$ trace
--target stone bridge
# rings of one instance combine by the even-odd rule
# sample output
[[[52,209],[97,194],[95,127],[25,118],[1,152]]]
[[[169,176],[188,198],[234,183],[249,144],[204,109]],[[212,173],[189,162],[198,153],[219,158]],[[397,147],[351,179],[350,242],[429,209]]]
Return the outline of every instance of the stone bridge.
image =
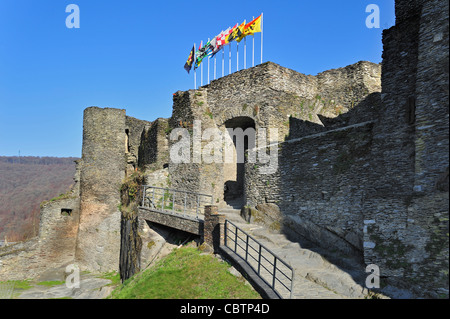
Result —
[[[211,195],[173,189],[150,186],[143,186],[143,197],[141,205],[139,208],[139,214],[142,219],[155,223],[197,235],[203,236],[204,220],[204,209],[206,205],[212,205],[213,201],[213,196]]]
[[[204,220],[200,218],[194,218],[190,216],[185,216],[170,212],[171,211],[162,211],[150,208],[144,207],[139,207],[139,215],[141,218],[150,222],[162,225],[179,230],[180,230],[199,236],[203,235]]]

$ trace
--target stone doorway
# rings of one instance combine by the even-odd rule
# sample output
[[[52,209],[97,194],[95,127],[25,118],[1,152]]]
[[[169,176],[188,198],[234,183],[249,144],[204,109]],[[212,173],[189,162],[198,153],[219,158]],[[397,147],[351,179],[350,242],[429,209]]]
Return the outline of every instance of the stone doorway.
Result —
[[[233,142],[234,148],[233,163],[224,163],[224,201],[228,204],[234,206],[244,202],[245,165],[247,159],[245,155],[246,151],[250,148],[254,148],[256,135],[255,132],[255,122],[252,118],[244,116],[236,117],[226,121],[224,124],[227,130],[227,133]]]

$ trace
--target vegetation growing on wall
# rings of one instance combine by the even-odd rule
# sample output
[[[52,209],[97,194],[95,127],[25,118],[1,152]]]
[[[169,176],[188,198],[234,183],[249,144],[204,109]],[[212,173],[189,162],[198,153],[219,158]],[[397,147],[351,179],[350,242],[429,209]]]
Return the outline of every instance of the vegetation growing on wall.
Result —
[[[144,180],[144,175],[138,170],[125,179],[120,189],[121,197],[120,212],[121,210],[121,235],[120,258],[119,267],[121,280],[125,280],[129,278],[140,271],[140,256],[142,245],[142,240],[139,235],[138,230],[139,225],[138,216],[138,208],[139,204],[142,199],[142,187]]]

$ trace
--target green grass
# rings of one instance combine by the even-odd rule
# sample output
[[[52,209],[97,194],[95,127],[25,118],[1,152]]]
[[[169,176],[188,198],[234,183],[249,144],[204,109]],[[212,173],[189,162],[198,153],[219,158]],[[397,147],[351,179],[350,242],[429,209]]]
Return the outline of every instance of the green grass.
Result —
[[[118,272],[114,271],[111,272],[102,274],[100,277],[101,278],[111,280],[111,284],[109,284],[109,286],[113,285],[117,285],[120,284],[120,275]]]
[[[115,299],[257,299],[261,298],[258,293],[228,271],[230,265],[224,262],[221,262],[211,255],[201,255],[201,252],[195,248],[184,247],[180,249],[175,250],[152,267],[124,282],[124,284],[114,290],[110,298]]]
[[[38,282],[37,285],[45,286],[50,287],[52,287],[65,284],[65,281],[41,281],[43,282]]]
[[[25,290],[29,289],[33,287],[31,284],[31,280],[10,280],[1,282],[0,283],[10,283],[14,282],[14,289],[20,289]]]

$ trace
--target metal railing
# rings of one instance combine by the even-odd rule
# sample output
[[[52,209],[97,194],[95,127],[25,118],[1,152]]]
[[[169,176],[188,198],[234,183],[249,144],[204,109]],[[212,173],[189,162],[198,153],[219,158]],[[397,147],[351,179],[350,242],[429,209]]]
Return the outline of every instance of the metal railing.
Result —
[[[289,293],[289,298],[292,299],[293,290],[294,272],[293,268],[270,250],[244,231],[228,220],[225,220],[225,245],[247,262],[264,282],[271,287],[276,294],[281,298]]]
[[[187,217],[194,217],[199,220],[199,213],[202,212],[202,207],[213,204],[213,196],[211,195],[179,190],[145,185],[143,188],[143,196],[141,206],[144,207],[159,211],[169,212]]]

